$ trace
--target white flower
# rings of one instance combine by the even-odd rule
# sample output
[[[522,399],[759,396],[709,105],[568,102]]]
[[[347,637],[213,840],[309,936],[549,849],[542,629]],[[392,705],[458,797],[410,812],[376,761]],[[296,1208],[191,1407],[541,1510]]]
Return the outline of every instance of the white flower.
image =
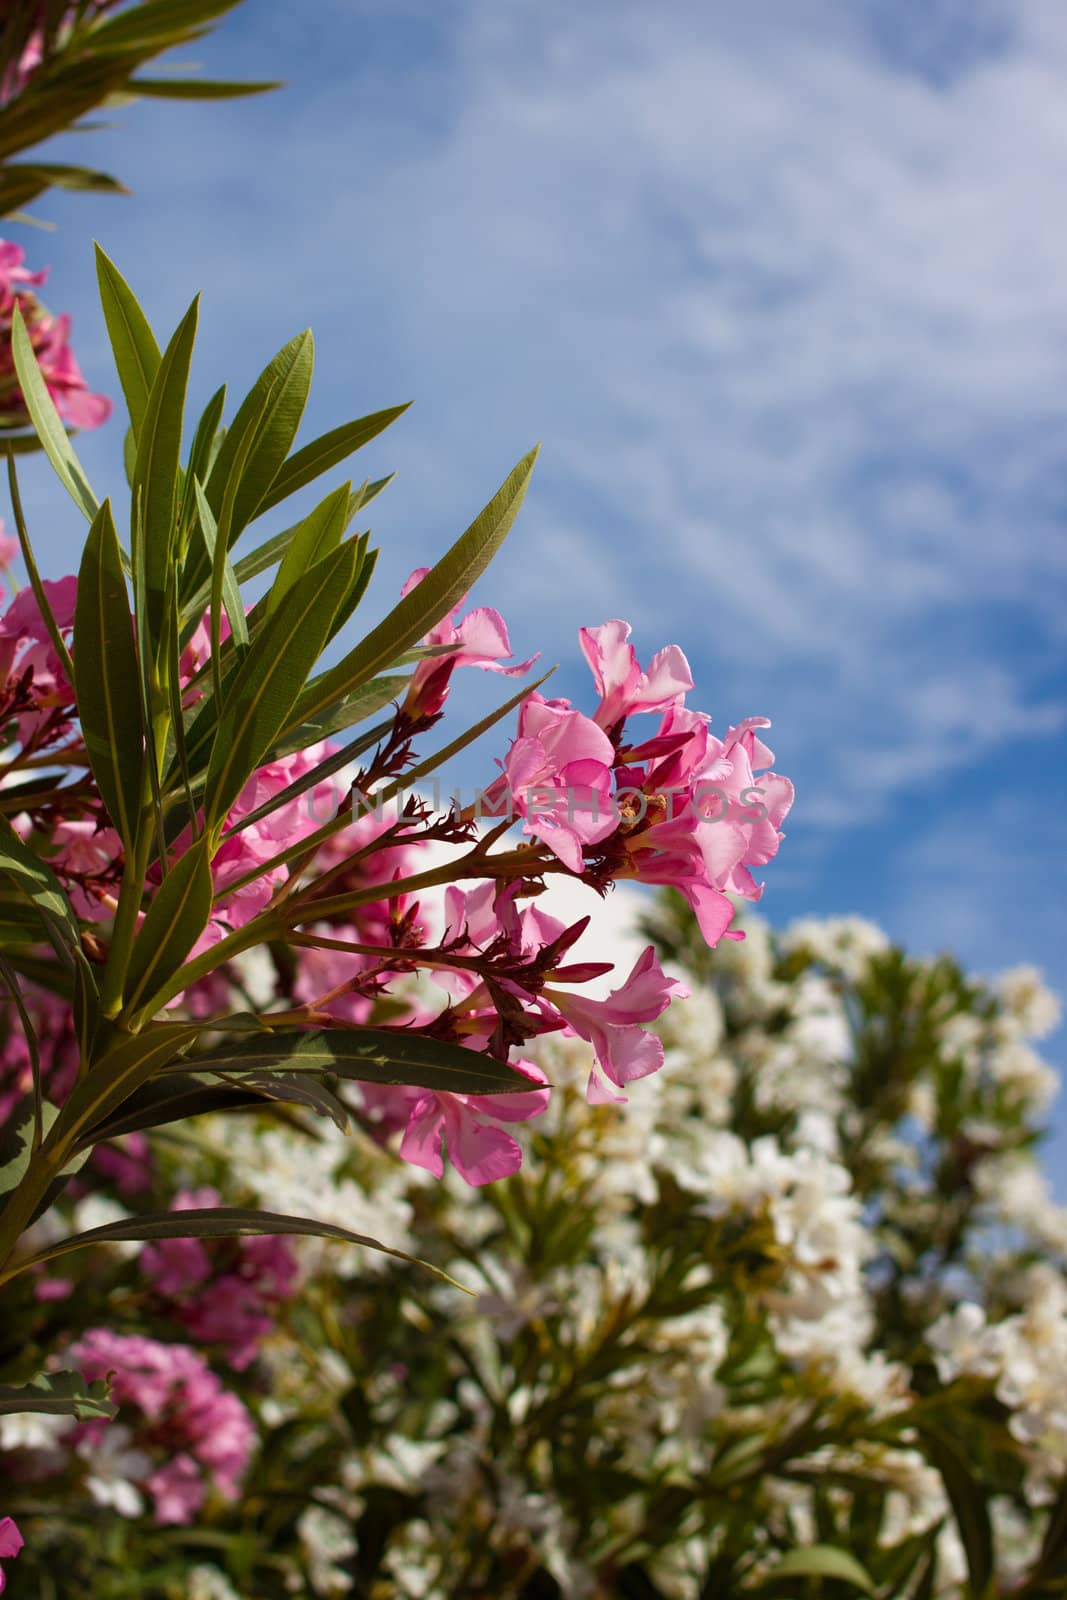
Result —
[[[187,1600],[241,1600],[240,1596],[230,1583],[227,1577],[216,1566],[200,1565],[190,1569],[188,1576]]]
[[[926,1341],[933,1353],[939,1377],[945,1384],[964,1374],[987,1378],[995,1377],[1001,1371],[1003,1356],[1003,1341],[998,1329],[988,1327],[983,1307],[974,1302],[964,1301],[953,1311],[942,1315],[926,1332]]]
[[[1032,1038],[1043,1038],[1053,1031],[1061,1020],[1062,1012],[1058,997],[1045,987],[1040,970],[1032,966],[1022,965],[1001,973],[995,981],[996,991],[1017,1022],[1022,1034]]]
[[[98,1438],[83,1438],[75,1447],[76,1453],[86,1461],[90,1469],[85,1485],[96,1504],[110,1507],[126,1518],[136,1518],[143,1513],[143,1498],[135,1483],[145,1480],[152,1470],[151,1460],[145,1452],[131,1446],[132,1433],[124,1424],[111,1423]]]
[[[805,918],[796,920],[787,928],[781,938],[781,948],[788,953],[803,951],[818,961],[840,972],[852,982],[861,978],[871,957],[885,952],[891,946],[887,935],[874,923],[858,917],[839,917],[826,919]]]

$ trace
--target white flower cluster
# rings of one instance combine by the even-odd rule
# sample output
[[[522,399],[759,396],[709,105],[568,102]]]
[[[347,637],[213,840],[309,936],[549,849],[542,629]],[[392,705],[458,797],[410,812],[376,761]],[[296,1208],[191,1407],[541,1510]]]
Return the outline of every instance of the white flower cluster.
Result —
[[[991,1381],[998,1399],[1009,1409],[1008,1430],[1026,1449],[1029,1467],[1028,1492],[1037,1504],[1048,1500],[1067,1463],[1067,1282],[1059,1272],[1042,1264],[1029,1269],[1025,1303],[1018,1313],[991,1324],[982,1305],[967,1300],[942,1317],[928,1330],[927,1337],[941,1381],[948,1384],[963,1376]]]

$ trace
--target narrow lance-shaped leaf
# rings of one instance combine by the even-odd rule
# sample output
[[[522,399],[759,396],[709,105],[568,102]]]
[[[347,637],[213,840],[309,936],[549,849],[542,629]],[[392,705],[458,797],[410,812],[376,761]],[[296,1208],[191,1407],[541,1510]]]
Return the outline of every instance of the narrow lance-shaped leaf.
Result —
[[[339,463],[381,433],[409,408],[410,403],[389,408],[333,429],[292,454],[280,469],[259,508],[262,514]]]
[[[340,606],[332,624],[331,637],[336,636],[352,616],[361,602],[376,567],[379,552],[377,548],[369,548],[369,531],[359,536],[359,563],[355,579],[347,595]]]
[[[133,78],[128,85],[129,91],[147,97],[171,99],[202,99],[209,100],[250,96],[274,90],[282,87],[281,81],[260,81],[234,82],[193,79],[186,80]]]
[[[238,411],[217,458],[205,488],[211,506],[218,517],[231,473],[238,468],[238,482],[227,543],[232,544],[256,513],[287,455],[304,412],[312,374],[314,350],[311,332],[307,330],[288,343],[265,368]],[[249,432],[252,437],[243,466],[239,466],[239,454]]]
[[[135,567],[143,565],[148,630],[154,651],[163,633],[162,618],[169,569],[175,556],[181,444],[185,398],[197,327],[199,299],[197,295],[174,334],[163,357],[149,395],[140,432],[132,493],[141,508],[132,543]]]
[[[338,547],[349,522],[348,509],[352,484],[345,483],[331,493],[299,524],[285,553],[266,601],[266,613],[270,615],[301,574]]]
[[[234,640],[239,646],[248,647],[249,637],[243,602],[231,562],[223,544],[219,546],[219,532],[210,506],[199,481],[194,479],[193,486],[199,524],[214,570],[217,563],[221,566],[221,596]]]
[[[183,1059],[180,1070],[187,1073],[208,1071],[233,1075],[247,1072],[259,1075],[275,1070],[283,1073],[322,1072],[354,1080],[426,1088],[434,1091],[478,1095],[524,1092],[532,1088],[530,1079],[507,1063],[485,1053],[400,1030],[376,1029],[352,1030],[322,1030],[282,1031],[216,1047],[207,1055]]]
[[[302,524],[297,523],[272,537],[234,563],[234,572],[240,584],[266,571],[281,560]],[[389,477],[366,484],[352,494],[348,509],[349,523],[355,513],[373,499],[391,482],[394,474]],[[202,583],[185,603],[189,619],[188,627],[193,630],[199,621],[200,614],[210,600],[210,583]]]
[[[0,1283],[25,1270],[60,1258],[76,1250],[96,1244],[127,1241],[144,1241],[168,1238],[290,1235],[331,1238],[373,1249],[430,1271],[455,1287],[470,1292],[440,1269],[425,1261],[366,1236],[328,1222],[236,1207],[186,1208],[179,1212],[149,1213],[107,1224],[57,1241],[16,1262],[0,1273]]]
[[[75,615],[75,687],[83,737],[102,799],[126,850],[132,849],[140,806],[144,759],[142,712],[132,620],[116,531],[109,502],[105,501],[91,525],[80,568]]]
[[[508,534],[522,502],[537,454],[536,447],[518,464],[499,491],[462,536],[426,576],[355,649],[333,669],[318,678],[315,702],[302,706],[304,720],[333,703],[391,665],[399,654],[418,640],[457,605],[490,562]]]
[[[90,1070],[79,1078],[63,1107],[61,1128],[76,1150],[88,1150],[93,1142],[92,1131],[115,1115],[146,1084],[193,1042],[205,1026],[201,1023],[156,1022],[133,1034],[120,1034],[114,1044],[91,1063]]]
[[[234,8],[241,0],[147,0],[143,4],[107,17],[96,24],[89,37],[88,46],[95,51],[144,50],[146,55],[154,55],[167,48],[198,38],[205,30],[206,25]]]
[[[333,753],[252,811],[242,815],[234,825],[228,828],[225,837],[230,838],[252,826],[330,778],[382,740],[394,726],[391,719],[381,723]],[[277,759],[283,752],[274,748],[270,759]],[[309,737],[306,744],[319,743],[319,738]],[[293,748],[301,749],[307,746],[302,744]]]
[[[130,959],[126,987],[127,1008],[132,1011],[177,972],[207,924],[212,904],[212,886],[209,842],[206,838],[197,841],[180,857],[156,892],[136,939]]]
[[[390,703],[402,699],[411,680],[406,675],[392,674],[373,680],[335,706],[309,720],[297,723],[272,747],[271,760],[289,754],[329,737],[340,730],[352,727]],[[293,716],[300,715],[299,701]]]
[[[0,816],[0,875],[6,876],[26,899],[32,903],[41,917],[60,930],[69,949],[80,948],[80,930],[69,901],[52,871],[17,835],[6,817]]]
[[[195,430],[186,468],[181,518],[183,529],[187,527],[197,506],[193,486],[195,480],[205,483],[211,469],[217,448],[222,446],[218,434],[226,398],[226,385],[222,384],[205,406]],[[208,602],[205,594],[203,606]]]
[[[976,1595],[983,1595],[994,1574],[993,1531],[984,1489],[972,1474],[964,1452],[951,1438],[926,1426],[919,1430],[921,1445],[930,1462],[940,1474],[956,1521],[967,1562],[970,1585]]]
[[[12,312],[11,342],[13,359],[26,406],[41,443],[58,477],[88,521],[92,521],[98,509],[98,502],[71,444],[42,374],[17,301]]]
[[[151,390],[160,366],[161,354],[152,329],[129,285],[98,243],[95,247],[99,290],[113,355],[125,397],[135,442],[140,435]]]
[[[283,1075],[266,1073],[261,1075],[254,1074],[241,1076],[240,1084],[256,1091],[266,1100],[305,1107],[321,1117],[328,1117],[342,1134],[349,1130],[349,1113],[343,1103],[314,1077],[308,1076],[302,1079]]]
[[[827,1545],[813,1545],[803,1549],[788,1551],[765,1576],[764,1585],[777,1584],[781,1579],[810,1577],[836,1580],[868,1594],[874,1594],[877,1586],[871,1576],[855,1557],[843,1550]]]
[[[334,611],[351,583],[356,550],[350,543],[319,563],[294,585],[258,634],[227,692],[227,704],[218,724],[209,764],[205,796],[205,827],[217,830],[252,772],[256,769],[285,724],[294,703],[327,638]]]

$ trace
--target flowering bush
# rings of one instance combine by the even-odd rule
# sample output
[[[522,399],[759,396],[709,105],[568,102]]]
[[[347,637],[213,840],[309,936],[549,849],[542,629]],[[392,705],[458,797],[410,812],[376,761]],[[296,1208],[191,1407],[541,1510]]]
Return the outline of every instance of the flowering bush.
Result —
[[[98,251],[100,295],[127,413],[128,511],[96,496],[66,430],[106,420],[18,247],[0,243],[0,404],[17,541],[0,534],[3,567],[21,555],[27,581],[0,613],[0,1430],[0,1578],[38,1595],[472,1597],[873,1595],[879,1600],[1061,1595],[1067,1582],[1065,1226],[1032,1161],[1051,1074],[1026,1042],[1053,1019],[1053,1004],[1031,973],[980,985],[946,960],[914,963],[865,924],[736,927],[736,901],[758,899],[793,799],[753,716],[714,735],[680,647],[668,644],[642,666],[621,619],[580,630],[594,695],[579,706],[527,682],[473,728],[437,735],[459,667],[527,679],[498,611],[465,604],[518,513],[537,451],[526,456],[443,559],[415,569],[384,619],[342,647],[375,570],[369,531],[348,531],[388,482],[342,483],[279,532],[256,526],[398,419],[396,406],[295,444],[312,377],[311,334],[284,345],[225,424],[224,389],[186,426],[197,301],[162,350],[129,284]],[[117,188],[83,169],[9,159],[115,95],[187,92],[137,74],[160,51],[196,36],[233,1],[15,2],[0,40],[0,215],[56,185]],[[622,881],[671,887],[628,973],[599,958],[585,917],[560,919],[545,891],[559,879],[603,896]],[[38,444],[89,527],[77,574],[40,577],[14,456]],[[515,724],[474,803],[434,807],[418,786],[514,713]]]
[[[119,270],[98,250],[100,295],[128,413],[129,547],[121,545],[111,500],[98,501],[61,420],[104,420],[30,294],[20,251],[7,256],[11,419],[26,418],[90,529],[77,576],[41,579],[9,451],[12,509],[29,582],[0,615],[0,903],[4,917],[0,1183],[0,1288],[55,1310],[51,1342],[29,1323],[0,1411],[68,1419],[67,1457],[88,1463],[87,1494],[123,1514],[149,1503],[159,1524],[187,1524],[213,1493],[235,1498],[255,1433],[250,1415],[191,1349],[95,1323],[71,1341],[70,1280],[48,1274],[50,1263],[103,1241],[148,1241],[142,1269],[151,1306],[240,1372],[292,1294],[296,1266],[281,1238],[319,1234],[411,1257],[332,1217],[242,1206],[240,1165],[190,1193],[154,1192],[147,1132],[210,1113],[296,1108],[346,1127],[354,1114],[405,1161],[441,1177],[446,1159],[476,1188],[518,1170],[522,1151],[509,1127],[546,1114],[552,1086],[526,1045],[554,1032],[591,1043],[587,1100],[625,1101],[624,1086],[658,1070],[664,1049],[647,1027],[686,986],[663,973],[651,944],[607,997],[586,991],[612,964],[574,956],[588,917],[566,925],[535,903],[553,874],[580,879],[603,894],[619,878],[679,884],[710,943],[732,934],[733,893],[760,895],[748,869],[774,856],[792,796],[750,718],[719,739],[683,701],[694,684],[679,648],[664,649],[644,672],[619,620],[582,631],[599,701],[592,714],[529,688],[428,756],[418,746],[441,719],[459,666],[524,676],[497,611],[463,611],[465,595],[509,532],[533,465],[532,451],[441,562],[414,572],[389,615],[325,671],[318,661],[362,603],[375,563],[369,535],[347,529],[385,484],[340,485],[309,513],[243,555],[235,548],[251,525],[383,431],[403,406],[346,424],[293,450],[311,379],[312,335],[298,335],[268,365],[225,428],[225,390],[210,400],[183,455],[185,397],[196,332],[196,300],[163,350]],[[517,709],[518,729],[479,803],[438,813],[408,788]],[[109,1180],[137,1211],[87,1230],[65,1208]],[[269,964],[271,983],[256,996],[245,965],[256,953]],[[198,1241],[240,1239],[223,1260]],[[525,841],[495,849],[518,818]],[[241,585],[273,574],[255,600]]]
[[[556,1030],[530,1047],[553,1086],[546,1109],[522,1130],[522,1170],[476,1190],[395,1159],[371,1106],[355,1110],[354,1127],[210,1116],[143,1149],[126,1135],[127,1168],[93,1162],[59,1202],[68,1228],[114,1225],[136,1203],[206,1204],[189,1186],[239,1184],[242,1199],[374,1231],[392,1247],[427,1259],[477,1292],[475,1301],[417,1267],[308,1240],[198,1241],[103,1245],[65,1259],[63,1281],[38,1273],[13,1281],[6,1339],[15,1364],[45,1356],[92,1379],[113,1370],[113,1421],[20,1415],[0,1420],[10,1509],[27,1542],[19,1560],[28,1590],[61,1569],[82,1594],[118,1597],[131,1570],[146,1596],[654,1596],[873,1594],[882,1600],[1062,1593],[1067,1446],[1062,1379],[1067,1351],[1067,1214],[1052,1202],[1032,1151],[1055,1080],[1028,1042],[1055,1022],[1055,1004],[1030,971],[980,983],[947,959],[915,961],[862,921],[805,922],[775,937],[757,920],[710,958],[690,915],[665,905],[654,923],[663,955],[694,991],[654,1023],[665,1065],[617,1101],[582,1107],[594,1045]]]

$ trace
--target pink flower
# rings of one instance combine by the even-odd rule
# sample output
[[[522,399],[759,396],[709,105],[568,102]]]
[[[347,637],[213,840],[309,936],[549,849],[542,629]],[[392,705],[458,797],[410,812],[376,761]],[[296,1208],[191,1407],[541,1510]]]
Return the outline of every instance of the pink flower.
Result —
[[[626,863],[617,875],[676,887],[688,901],[709,946],[726,936],[734,913],[728,894],[755,900],[763,893],[748,867],[767,863],[776,853],[782,837],[779,826],[792,805],[793,787],[789,780],[772,772],[756,773],[774,759],[754,730],[770,725],[766,718],[750,718],[728,731],[724,741],[710,734],[707,717],[676,706],[667,712],[655,739],[631,752],[631,758],[648,756],[647,767],[629,766],[625,774],[637,803],[634,819],[623,835]]]
[[[527,1121],[545,1111],[550,1093],[543,1071],[530,1061],[514,1061],[509,1064],[536,1085],[530,1091],[488,1096],[468,1096],[420,1091],[408,1110],[407,1122],[400,1148],[401,1157],[440,1178],[443,1174],[442,1143],[456,1169],[469,1185],[480,1186],[519,1171],[522,1161],[521,1147],[498,1123]]]
[[[512,653],[506,626],[502,617],[493,608],[475,608],[457,623],[456,617],[465,601],[461,600],[451,612],[431,629],[421,642],[427,646],[453,646],[455,652],[421,661],[417,666],[405,699],[405,710],[412,719],[436,715],[446,699],[453,671],[459,666],[474,666],[508,676],[518,676],[528,671],[539,656],[508,666],[502,664],[503,659]],[[401,594],[405,597],[424,580],[430,568],[415,569],[402,587]]]
[[[564,700],[545,700],[535,692],[520,707],[518,734],[502,764],[505,780],[497,780],[484,797],[493,810],[508,800],[524,821],[523,834],[540,838],[573,873],[582,871],[584,846],[603,840],[615,830],[618,819],[612,799],[612,767],[615,756],[613,744],[603,729]]]
[[[0,240],[0,292],[0,305],[5,301],[10,305],[10,299],[17,291],[17,286],[42,286],[47,279],[49,269],[45,268],[31,273],[23,264],[25,260],[25,252],[19,245],[11,241]]]
[[[656,1071],[663,1065],[664,1053],[661,1041],[641,1026],[659,1016],[675,998],[684,998],[691,992],[683,982],[666,977],[660,966],[653,946],[646,947],[624,983],[601,1000],[553,987],[545,993],[573,1031],[593,1045],[595,1059],[587,1090],[589,1103],[626,1100],[626,1096],[613,1094],[607,1081],[619,1087]]]
[[[687,659],[677,645],[667,646],[652,657],[647,673],[641,669],[632,646],[628,642],[631,626],[622,620],[611,620],[599,626],[579,630],[579,643],[591,669],[601,701],[593,719],[602,727],[608,730],[622,723],[631,713],[661,711],[682,702],[686,692],[694,686]]]
[[[8,1516],[0,1518],[0,1559],[8,1560],[16,1557],[24,1546],[24,1541],[13,1519]],[[6,1587],[6,1576],[0,1567],[0,1593]]]
[[[111,1391],[141,1459],[157,1465],[139,1483],[153,1495],[157,1521],[188,1524],[196,1516],[212,1484],[226,1499],[235,1500],[257,1435],[252,1418],[239,1399],[224,1389],[202,1357],[186,1345],[165,1344],[139,1335],[125,1336],[100,1328],[89,1330],[69,1351],[70,1358],[90,1381],[111,1375]],[[76,1441],[98,1439],[109,1424],[96,1420],[76,1426],[71,1435]]]

